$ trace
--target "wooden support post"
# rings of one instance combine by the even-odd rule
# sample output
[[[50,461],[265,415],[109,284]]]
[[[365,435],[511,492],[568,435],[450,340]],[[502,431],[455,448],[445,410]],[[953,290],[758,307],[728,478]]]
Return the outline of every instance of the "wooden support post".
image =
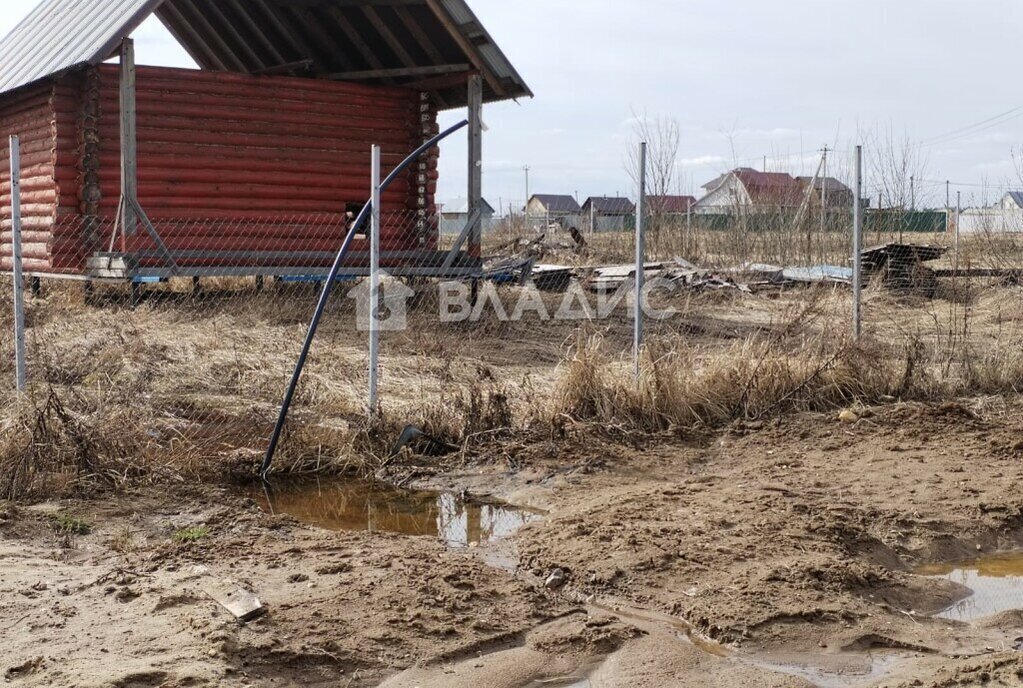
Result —
[[[136,97],[136,72],[133,39],[125,38],[122,43],[120,57],[120,129],[121,163],[122,251],[126,248],[124,238],[136,234],[138,217],[136,212],[137,196],[137,120]]]
[[[25,392],[27,384],[26,369],[25,322],[24,301],[24,285],[21,234],[21,153],[19,136],[13,134],[9,139],[11,199],[11,247],[13,290],[15,369],[16,390],[20,393]]]
[[[482,117],[483,101],[483,85],[482,76],[477,73],[470,76],[468,84],[468,119],[469,123],[468,162],[468,218],[474,218],[474,226],[470,229],[468,243],[469,254],[476,259],[482,256],[482,220],[481,215],[483,206],[482,189],[482,147],[483,121]]]

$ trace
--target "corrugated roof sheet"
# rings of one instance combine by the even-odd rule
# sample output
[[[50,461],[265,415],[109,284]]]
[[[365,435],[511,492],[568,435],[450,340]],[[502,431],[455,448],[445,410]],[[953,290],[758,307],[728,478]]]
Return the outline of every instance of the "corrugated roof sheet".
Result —
[[[589,197],[583,205],[584,212],[588,212],[591,205],[596,214],[611,215],[626,215],[634,213],[636,209],[634,204],[630,199],[621,197]]]
[[[560,213],[577,214],[581,212],[581,208],[575,198],[569,195],[539,194],[534,194],[530,200],[538,200],[548,212],[555,213]]]
[[[697,203],[696,197],[684,195],[669,195],[667,196],[648,196],[647,201],[649,207],[655,212],[674,214],[682,214],[687,212]]]
[[[246,73],[276,73],[404,86],[434,93],[443,108],[466,104],[466,78],[471,69],[484,75],[484,100],[492,101],[533,95],[526,84],[463,0],[408,0],[383,3],[376,0],[87,0],[44,0],[0,45],[0,94],[84,64],[96,64],[109,58],[123,37],[128,36],[148,16],[154,12],[202,69]]]
[[[83,64],[96,64],[108,58],[124,36],[130,34],[162,0],[44,0],[0,42],[0,94]]]

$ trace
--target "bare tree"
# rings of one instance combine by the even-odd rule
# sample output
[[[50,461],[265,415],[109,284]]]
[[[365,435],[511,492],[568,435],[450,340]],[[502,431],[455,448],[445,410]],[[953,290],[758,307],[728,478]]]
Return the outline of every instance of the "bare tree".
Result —
[[[639,184],[639,146],[641,142],[647,142],[647,174],[646,178],[647,220],[652,237],[656,240],[673,212],[678,212],[667,201],[668,196],[681,195],[682,177],[679,167],[679,158],[681,142],[681,128],[678,120],[670,116],[642,116],[634,114],[635,122],[626,157],[626,169],[638,190]]]
[[[912,140],[908,134],[897,135],[890,127],[878,127],[863,136],[866,157],[865,164],[869,177],[868,188],[877,192],[878,222],[875,226],[877,233],[901,234],[906,220],[902,212],[927,204],[927,192],[926,179],[929,160],[924,148]],[[888,216],[883,212],[887,209],[898,211]],[[887,217],[888,221],[883,221],[881,217]]]

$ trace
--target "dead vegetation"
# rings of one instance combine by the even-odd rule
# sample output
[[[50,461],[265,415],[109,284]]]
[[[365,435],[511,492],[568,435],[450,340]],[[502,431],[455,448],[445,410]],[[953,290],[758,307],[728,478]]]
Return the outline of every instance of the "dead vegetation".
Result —
[[[638,384],[631,375],[631,321],[623,308],[606,321],[504,322],[489,316],[480,323],[437,324],[435,306],[425,299],[412,314],[410,330],[384,336],[382,411],[370,422],[365,406],[366,364],[365,335],[355,330],[350,304],[338,297],[315,346],[274,467],[286,473],[372,473],[388,460],[392,444],[408,423],[471,453],[536,434],[554,438],[566,418],[595,429],[611,426],[640,439],[649,431],[685,431],[804,410],[828,411],[905,400],[935,401],[969,395],[1017,394],[1023,387],[1023,305],[1019,288],[991,282],[961,280],[938,291],[947,298],[895,295],[875,286],[867,291],[866,336],[857,344],[848,338],[848,291],[823,287],[767,295],[709,293],[673,295],[677,316],[651,325]],[[0,420],[0,498],[20,498],[158,483],[217,482],[252,478],[262,457],[311,310],[312,290],[257,295],[247,292],[151,300],[134,312],[113,304],[86,307],[73,293],[55,289],[29,302],[29,394],[19,399],[6,390]],[[517,289],[504,287],[501,295],[514,298]]]

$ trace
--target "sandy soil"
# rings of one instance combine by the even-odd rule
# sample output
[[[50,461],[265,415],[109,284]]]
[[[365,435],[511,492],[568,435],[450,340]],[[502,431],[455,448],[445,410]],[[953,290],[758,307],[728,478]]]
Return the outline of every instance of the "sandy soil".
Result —
[[[1023,632],[1023,614],[1010,612],[969,624],[928,617],[967,593],[961,586],[912,575],[915,566],[1022,546],[1023,403],[992,399],[936,405],[900,405],[863,411],[858,422],[842,423],[832,415],[808,414],[765,423],[739,423],[723,432],[635,447],[599,439],[593,428],[567,428],[565,440],[522,444],[498,460],[456,465],[391,466],[390,479],[496,496],[549,511],[548,519],[528,525],[509,542],[455,551],[430,538],[322,531],[261,513],[253,501],[216,488],[135,492],[87,501],[0,506],[0,673],[10,685],[101,686],[308,685],[420,687],[496,686],[966,686],[1022,684],[1023,655],[1012,649]],[[268,613],[242,624],[206,595],[208,586],[228,581],[257,593]],[[93,526],[87,535],[58,535],[53,526],[56,511],[80,517]],[[173,532],[203,523],[209,535],[193,543],[174,543]],[[566,584],[549,590],[543,581],[560,567]]]

